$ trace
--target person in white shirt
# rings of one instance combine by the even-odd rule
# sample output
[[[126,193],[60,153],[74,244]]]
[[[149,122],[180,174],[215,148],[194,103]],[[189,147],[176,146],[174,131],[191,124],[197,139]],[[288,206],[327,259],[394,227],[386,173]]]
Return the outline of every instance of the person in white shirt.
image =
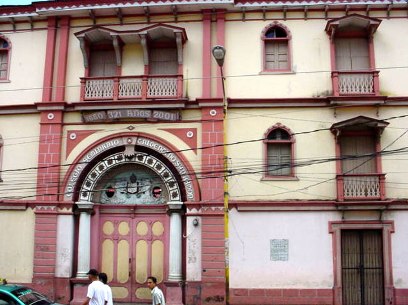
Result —
[[[107,274],[105,273],[99,273],[99,279],[104,285],[104,286],[106,293],[106,297],[107,305],[113,305],[112,292],[112,291],[109,285],[107,285]]]
[[[94,269],[90,269],[88,273],[87,274],[90,281],[91,279],[91,283],[88,287],[86,300],[81,304],[83,305],[105,305],[106,295],[106,291],[103,283],[99,281],[98,276],[98,271]]]
[[[152,301],[152,305],[166,305],[165,303],[165,299],[162,290],[157,287],[157,280],[155,277],[151,276],[149,278],[148,276],[147,283],[148,287],[151,289]]]

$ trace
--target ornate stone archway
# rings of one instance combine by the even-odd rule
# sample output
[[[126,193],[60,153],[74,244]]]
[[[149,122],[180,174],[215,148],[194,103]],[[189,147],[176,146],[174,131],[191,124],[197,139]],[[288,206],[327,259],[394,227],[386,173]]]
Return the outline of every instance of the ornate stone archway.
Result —
[[[179,157],[168,147],[156,140],[140,136],[129,136],[125,135],[100,142],[84,154],[69,174],[65,188],[65,200],[77,200],[76,204],[80,213],[79,222],[77,261],[78,265],[76,278],[86,278],[86,273],[92,265],[91,249],[93,240],[91,240],[91,212],[95,203],[142,206],[158,204],[165,207],[169,218],[168,245],[166,253],[168,258],[167,275],[166,281],[177,283],[183,279],[182,270],[182,218],[181,213],[184,200],[195,200],[195,192],[189,170]],[[178,285],[170,285],[167,289],[168,293],[174,294],[176,303],[181,302],[181,291]],[[155,198],[151,192],[156,182],[161,186],[161,198]],[[107,196],[111,188],[117,191],[117,195]]]

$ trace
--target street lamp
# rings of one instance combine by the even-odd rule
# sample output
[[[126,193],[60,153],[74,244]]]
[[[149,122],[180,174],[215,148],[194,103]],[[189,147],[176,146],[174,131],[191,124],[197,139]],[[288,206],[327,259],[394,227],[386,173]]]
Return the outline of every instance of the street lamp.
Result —
[[[212,48],[212,54],[217,63],[220,68],[221,78],[222,82],[223,104],[223,109],[224,117],[226,116],[227,108],[227,101],[225,91],[225,79],[223,73],[223,67],[226,50],[223,46],[219,45],[217,45]]]
[[[223,135],[224,163],[224,182],[223,189],[224,193],[223,197],[224,201],[224,231],[225,247],[224,251],[225,255],[225,286],[226,304],[229,305],[229,193],[228,176],[229,172],[228,167],[227,137],[227,110],[228,106],[227,101],[225,90],[225,79],[223,73],[223,67],[226,51],[224,47],[219,45],[215,45],[212,50],[212,54],[217,63],[220,68],[221,76],[222,87],[223,101]]]
[[[213,56],[215,59],[219,67],[220,66],[222,69],[223,65],[226,52],[225,48],[223,46],[217,45],[213,47],[212,52]]]

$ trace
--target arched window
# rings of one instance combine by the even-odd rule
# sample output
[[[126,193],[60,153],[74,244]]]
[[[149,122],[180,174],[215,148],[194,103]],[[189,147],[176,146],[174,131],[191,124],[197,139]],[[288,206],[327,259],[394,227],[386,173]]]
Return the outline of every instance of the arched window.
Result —
[[[263,29],[265,30],[262,33],[262,39],[264,44],[263,49],[263,71],[290,71],[291,67],[290,56],[290,42],[291,36],[289,30],[284,26],[276,22]]]
[[[280,124],[278,124],[269,129],[265,135],[265,139],[266,163],[265,176],[269,177],[278,176],[294,176],[293,163],[293,153],[294,139],[292,134],[290,130]]]
[[[10,42],[5,37],[0,35],[0,80],[8,80],[9,67],[10,47]]]

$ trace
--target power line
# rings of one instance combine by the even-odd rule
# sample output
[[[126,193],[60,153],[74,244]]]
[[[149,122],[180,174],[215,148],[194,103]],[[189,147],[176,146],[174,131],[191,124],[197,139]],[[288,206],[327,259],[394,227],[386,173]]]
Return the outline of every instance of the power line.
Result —
[[[64,89],[71,88],[80,88],[82,84],[78,84],[74,85],[53,86],[47,87],[34,87],[24,88],[4,89],[0,89],[0,92],[12,92],[20,91],[43,90],[50,90],[59,89],[66,88]],[[249,74],[225,75],[224,76],[225,79],[231,79],[249,77],[268,77],[268,75],[261,75],[258,73]],[[330,69],[331,70],[320,70],[298,71],[294,71],[295,74],[307,74],[330,73],[334,72]],[[189,81],[209,79],[219,79],[221,76],[211,76],[207,77],[189,77],[183,78],[183,81]],[[392,66],[376,67],[375,70],[389,70],[408,69],[408,64],[407,66]],[[342,70],[335,70],[342,73]],[[343,71],[348,72],[350,70],[345,70]],[[372,72],[369,69],[368,72]],[[117,76],[111,76],[114,77],[119,77]]]

